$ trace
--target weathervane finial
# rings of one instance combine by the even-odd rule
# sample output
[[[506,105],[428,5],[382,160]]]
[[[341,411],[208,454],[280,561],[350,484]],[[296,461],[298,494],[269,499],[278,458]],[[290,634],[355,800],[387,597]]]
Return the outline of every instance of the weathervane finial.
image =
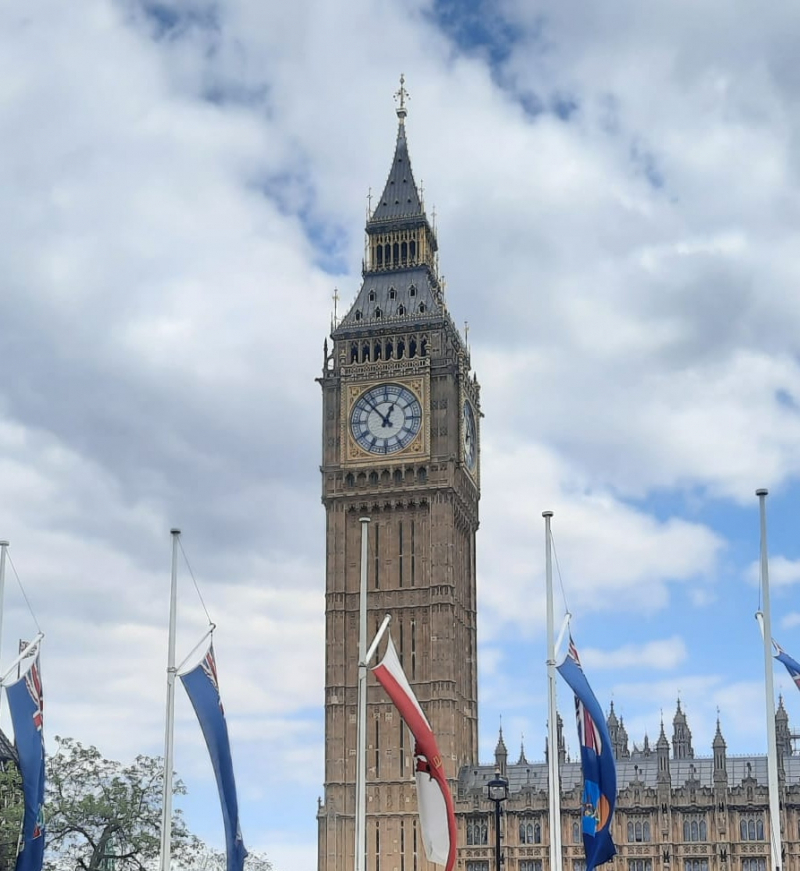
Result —
[[[401,73],[400,80],[400,89],[394,94],[395,100],[399,99],[399,104],[396,110],[397,115],[401,122],[403,122],[407,114],[407,109],[405,103],[406,99],[410,96],[404,86],[405,81],[404,74]]]

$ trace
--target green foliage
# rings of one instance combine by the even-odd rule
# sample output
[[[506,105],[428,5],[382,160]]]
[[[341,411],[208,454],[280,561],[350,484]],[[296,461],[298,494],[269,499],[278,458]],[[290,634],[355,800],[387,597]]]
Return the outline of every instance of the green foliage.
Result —
[[[21,777],[18,769],[13,762],[0,763],[0,871],[6,871],[14,868],[17,854],[24,811],[24,797],[22,791]]]
[[[191,858],[186,867],[192,871],[226,871],[227,865],[226,855],[224,851],[213,848],[196,839]],[[250,852],[245,860],[244,871],[273,871],[273,866],[262,852]]]
[[[47,758],[46,833],[47,843],[45,871],[81,870],[86,871],[145,871],[152,868],[159,855],[163,782],[163,763],[162,759],[139,755],[129,766],[103,758],[95,747],[85,747],[73,739],[56,737],[57,752]],[[179,861],[190,856],[197,841],[188,832],[180,812],[175,812],[172,824],[172,857]],[[183,794],[186,790],[176,777],[174,784],[174,794]]]

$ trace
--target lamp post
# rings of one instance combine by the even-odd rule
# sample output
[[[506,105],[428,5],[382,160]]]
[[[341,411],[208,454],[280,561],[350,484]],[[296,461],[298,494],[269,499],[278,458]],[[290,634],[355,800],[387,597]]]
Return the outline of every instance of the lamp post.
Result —
[[[508,780],[502,777],[499,770],[496,770],[494,779],[488,782],[487,787],[488,799],[494,803],[495,807],[495,867],[496,871],[501,871],[502,860],[501,851],[500,825],[501,805],[508,797]]]

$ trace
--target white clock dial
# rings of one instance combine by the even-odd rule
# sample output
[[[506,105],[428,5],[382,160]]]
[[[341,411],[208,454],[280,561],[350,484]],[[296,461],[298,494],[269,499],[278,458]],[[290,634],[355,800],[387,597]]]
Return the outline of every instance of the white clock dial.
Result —
[[[463,407],[462,436],[464,461],[470,470],[474,470],[477,459],[477,434],[475,416],[471,404],[465,400]]]
[[[376,454],[393,454],[407,447],[420,433],[422,422],[422,409],[418,398],[411,390],[399,384],[387,383],[369,389],[360,396],[353,407],[350,418],[351,433],[358,445],[368,452]]]

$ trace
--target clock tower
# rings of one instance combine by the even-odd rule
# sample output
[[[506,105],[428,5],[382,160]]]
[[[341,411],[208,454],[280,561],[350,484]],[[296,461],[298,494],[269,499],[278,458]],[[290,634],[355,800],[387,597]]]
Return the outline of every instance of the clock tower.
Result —
[[[318,871],[351,871],[354,867],[357,698],[361,516],[369,516],[367,634],[370,640],[387,612],[392,615],[390,630],[405,673],[436,734],[452,788],[462,766],[477,764],[478,744],[476,600],[476,539],[479,493],[479,385],[470,370],[469,351],[447,311],[437,265],[437,240],[412,173],[406,135],[406,94],[401,77],[396,148],[385,187],[366,223],[367,246],[362,285],[349,311],[333,327],[322,376],[322,500],[326,513],[325,781],[319,809]],[[427,871],[434,868],[425,858],[418,822],[411,736],[376,680],[368,674],[366,820],[368,871]]]

